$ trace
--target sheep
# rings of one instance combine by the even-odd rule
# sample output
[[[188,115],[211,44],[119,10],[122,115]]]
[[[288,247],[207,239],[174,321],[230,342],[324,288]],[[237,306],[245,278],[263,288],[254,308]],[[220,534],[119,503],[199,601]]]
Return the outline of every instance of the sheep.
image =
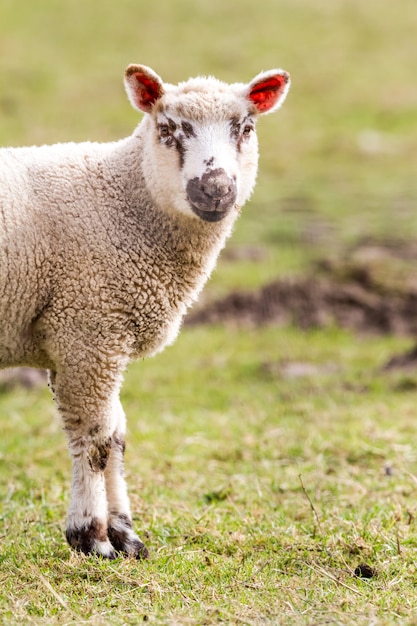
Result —
[[[289,74],[281,69],[261,72],[249,84],[227,84],[212,77],[197,77],[176,85],[167,84],[147,66],[132,64],[125,70],[124,85],[132,106],[145,115],[131,136],[111,143],[70,143],[36,147],[0,149],[0,368],[21,366],[48,369],[50,387],[62,419],[72,461],[72,486],[66,529],[67,542],[77,551],[112,559],[119,555],[146,558],[149,552],[132,528],[132,515],[123,471],[126,419],[119,397],[123,372],[132,359],[154,355],[175,340],[187,309],[194,302],[210,274],[241,209],[253,190],[257,173],[258,147],[255,126],[258,116],[277,110],[285,98],[290,84]]]

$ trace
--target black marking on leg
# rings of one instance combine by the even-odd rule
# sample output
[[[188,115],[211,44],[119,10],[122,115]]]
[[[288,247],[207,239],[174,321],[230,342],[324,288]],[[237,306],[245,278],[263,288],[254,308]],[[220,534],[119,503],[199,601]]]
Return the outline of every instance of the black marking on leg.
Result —
[[[66,539],[71,547],[80,552],[87,554],[92,554],[96,552],[96,541],[106,542],[108,538],[106,525],[94,517],[89,524],[86,524],[79,528],[66,528]],[[108,558],[114,558],[116,557],[115,553],[111,553],[105,557]]]
[[[132,522],[128,515],[122,513],[118,513],[116,510],[112,509],[111,508],[110,512],[110,516],[114,524],[114,520],[115,520],[122,525],[127,528],[132,529]]]
[[[126,446],[125,440],[123,436],[119,436],[115,433],[112,438],[112,453],[113,457],[115,457],[117,461],[119,474],[123,477],[124,475],[124,457]]]
[[[88,451],[88,460],[90,467],[93,472],[101,472],[105,470],[110,452],[111,446],[111,438],[109,437],[102,442],[94,443],[89,446]]]
[[[124,438],[116,435],[113,435],[112,444],[120,449],[122,456],[124,456],[126,447],[126,443]]]
[[[138,559],[144,559],[149,557],[149,551],[143,543],[132,530],[132,523],[126,514],[118,514],[113,516],[109,524],[108,531],[108,535],[109,539],[116,551],[135,558]]]

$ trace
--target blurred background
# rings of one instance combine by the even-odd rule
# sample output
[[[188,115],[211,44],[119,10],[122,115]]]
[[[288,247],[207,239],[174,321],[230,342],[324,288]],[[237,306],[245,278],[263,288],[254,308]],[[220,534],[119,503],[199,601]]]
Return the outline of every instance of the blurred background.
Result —
[[[238,225],[230,247],[206,294],[218,296],[234,288],[253,288],[278,276],[298,275],[308,270],[318,258],[339,255],[360,240],[399,242],[417,234],[415,155],[417,151],[417,118],[416,49],[417,13],[413,0],[388,3],[375,0],[264,0],[261,4],[248,0],[175,0],[171,2],[136,0],[39,0],[0,0],[0,144],[11,145],[89,140],[106,141],[129,135],[140,118],[126,100],[122,82],[123,70],[130,61],[149,65],[168,82],[176,82],[198,74],[212,74],[227,81],[248,81],[260,71],[280,66],[291,73],[293,84],[287,100],[280,112],[260,120],[258,125],[261,158],[258,186]]]

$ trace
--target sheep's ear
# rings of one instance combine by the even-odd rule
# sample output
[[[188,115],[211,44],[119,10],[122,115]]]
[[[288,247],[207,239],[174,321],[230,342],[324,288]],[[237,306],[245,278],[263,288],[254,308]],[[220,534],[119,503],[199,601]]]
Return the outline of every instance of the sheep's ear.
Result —
[[[259,114],[269,113],[279,108],[285,99],[290,86],[290,76],[285,70],[277,69],[264,72],[255,77],[249,85],[247,93],[247,97],[254,107],[256,112]]]
[[[153,70],[145,66],[132,64],[127,67],[125,72],[124,79],[125,88],[129,99],[133,107],[141,111],[149,113],[156,101],[160,99],[164,93],[163,83],[161,79]]]

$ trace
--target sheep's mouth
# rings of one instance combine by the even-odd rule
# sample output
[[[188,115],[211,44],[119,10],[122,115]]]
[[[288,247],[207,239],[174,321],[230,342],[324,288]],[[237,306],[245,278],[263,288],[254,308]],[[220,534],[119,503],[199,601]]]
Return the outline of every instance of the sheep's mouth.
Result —
[[[206,172],[201,178],[195,178],[188,181],[186,191],[188,201],[194,213],[204,221],[215,222],[222,220],[230,211],[235,205],[237,197],[237,188],[235,179],[228,177],[225,171],[221,169],[217,169]]]
[[[205,221],[210,222],[217,222],[222,220],[230,211],[231,206],[227,210],[211,209],[202,209],[196,206],[190,202],[191,209],[198,217]]]

